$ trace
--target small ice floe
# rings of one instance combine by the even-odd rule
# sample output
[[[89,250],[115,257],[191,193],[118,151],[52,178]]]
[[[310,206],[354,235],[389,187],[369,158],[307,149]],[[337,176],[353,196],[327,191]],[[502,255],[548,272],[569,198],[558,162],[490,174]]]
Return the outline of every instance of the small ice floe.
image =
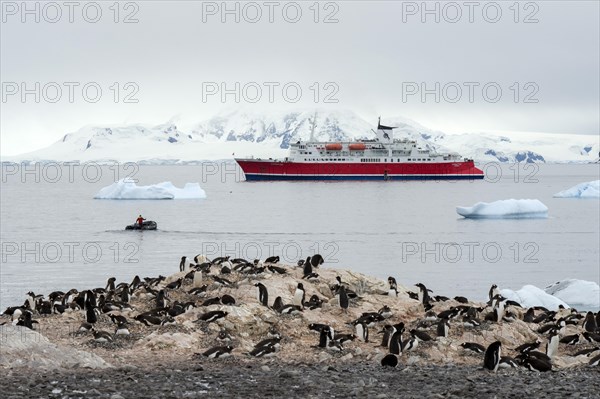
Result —
[[[575,279],[564,279],[548,286],[544,289],[545,292],[558,298],[575,308],[595,309],[596,310],[600,309],[600,287],[597,282]]]
[[[138,186],[132,179],[124,178],[108,186],[103,188],[96,194],[95,199],[139,200],[144,199],[160,200],[163,199],[202,199],[207,197],[205,192],[198,183],[188,183],[182,188],[175,187],[171,182],[164,182],[147,186]]]
[[[560,304],[561,305],[568,309],[569,305],[560,299],[533,285],[524,285],[521,289],[516,291],[509,289],[501,289],[500,294],[504,297],[510,300],[516,301],[524,307],[542,306],[550,310],[558,310]]]
[[[597,199],[600,198],[600,179],[595,181],[585,182],[572,187],[555,194],[554,195],[555,198],[593,198]]]
[[[501,200],[490,203],[480,202],[471,207],[457,207],[456,210],[458,214],[466,218],[547,218],[548,208],[542,202],[536,199],[509,199],[507,200]]]

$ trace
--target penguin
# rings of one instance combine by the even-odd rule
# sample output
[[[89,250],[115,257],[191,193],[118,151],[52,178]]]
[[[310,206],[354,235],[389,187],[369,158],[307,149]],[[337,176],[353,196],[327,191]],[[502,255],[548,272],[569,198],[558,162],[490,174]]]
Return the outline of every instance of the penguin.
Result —
[[[404,330],[403,328],[399,329],[395,327],[396,330],[392,335],[390,339],[389,346],[389,353],[397,355],[400,355],[402,351],[402,334]]]
[[[584,320],[583,327],[586,332],[595,332],[598,328],[594,314],[590,311],[588,311],[586,315]]]
[[[233,285],[234,284],[230,281],[226,279],[215,276],[213,276],[214,283],[217,285],[218,285],[226,287],[232,287]]]
[[[79,333],[85,333],[92,330],[93,329],[93,325],[89,323],[85,322],[81,324],[78,330]]]
[[[273,264],[279,263],[280,259],[280,257],[278,256],[271,256],[266,259],[264,263],[275,263]]]
[[[37,323],[38,322],[32,320],[32,315],[33,315],[32,311],[28,310],[25,310],[19,318],[16,324],[18,326],[22,326],[30,329],[33,330],[33,323]]]
[[[499,300],[499,295],[496,295],[495,300],[496,298],[495,305],[493,308],[494,321],[498,323],[502,323],[505,313],[505,302],[501,300]]]
[[[127,283],[124,283],[124,287],[121,291],[120,298],[121,302],[128,303],[129,303],[130,299],[130,297],[129,288]]]
[[[123,316],[121,315],[109,314],[109,316],[114,324],[127,324],[127,319]]]
[[[551,370],[552,366],[551,362],[540,358],[532,357],[526,357],[523,361],[523,366],[532,371],[546,372]]]
[[[527,343],[517,346],[514,350],[521,353],[526,353],[533,350],[538,349],[541,343],[541,341],[537,340],[536,341],[531,343]]]
[[[577,352],[572,355],[574,357],[580,356],[584,355],[589,357],[595,352],[600,350],[600,347],[594,347],[592,348],[584,349]]]
[[[585,339],[591,343],[596,342],[600,342],[600,334],[593,333],[585,331],[582,334]]]
[[[288,304],[284,305],[277,311],[282,314],[287,314],[291,315],[300,314],[301,311],[302,313],[302,308],[299,306],[291,304]]]
[[[411,336],[416,337],[421,341],[427,342],[433,340],[433,338],[428,334],[426,332],[415,329],[412,329],[408,332],[410,332]]]
[[[511,357],[505,356],[501,356],[499,364],[499,368],[518,368],[518,364],[516,360]]]
[[[490,303],[492,302],[495,296],[500,294],[500,293],[496,284],[493,284],[490,289],[488,295]]]
[[[267,265],[267,270],[274,274],[279,274],[283,275],[287,274],[287,270],[286,269],[282,267],[278,267],[273,265],[269,265],[268,267]]]
[[[210,298],[204,301],[201,306],[205,307],[208,306],[219,304],[221,303],[221,297],[217,297]]]
[[[211,348],[202,353],[202,356],[204,356],[208,358],[222,358],[227,357],[231,355],[231,351],[234,349],[233,346],[228,345],[226,346],[219,346]]]
[[[486,352],[486,348],[482,345],[476,343],[470,342],[467,342],[460,344],[460,346],[467,350],[470,350],[476,353],[482,353]],[[499,362],[499,358],[498,356],[498,360]]]
[[[366,324],[362,322],[361,323],[357,323],[355,326],[356,336],[362,341],[366,343],[368,342],[369,334],[368,328]]]
[[[391,318],[393,314],[389,306],[385,305],[383,307],[378,310],[378,313],[385,319]]]
[[[411,336],[411,338],[403,344],[403,346],[402,351],[405,352],[414,350],[417,348],[419,340],[416,336]]]
[[[157,308],[164,308],[168,306],[167,301],[165,294],[165,291],[161,289],[158,293],[158,294],[156,298],[155,304]]]
[[[481,325],[480,321],[474,318],[472,318],[468,316],[464,316],[463,319],[463,326],[466,327],[477,327]]]
[[[430,297],[427,289],[424,284],[420,283],[419,283],[415,286],[419,287],[418,298],[420,302],[424,305],[428,305],[430,302]]]
[[[192,287],[194,288],[198,288],[202,286],[202,272],[198,271],[194,271],[194,273],[192,281]]]
[[[258,282],[253,285],[258,288],[258,292],[257,297],[260,304],[266,307],[268,307],[268,291],[266,287],[262,283]]]
[[[227,316],[228,312],[218,310],[216,311],[210,311],[201,315],[200,316],[195,322],[203,321],[209,323],[216,321]]]
[[[216,339],[221,342],[230,342],[232,339],[231,335],[224,330],[221,330],[218,335]]]
[[[270,357],[275,355],[277,349],[273,346],[269,345],[266,345],[261,347],[255,348],[250,352],[249,351],[249,355],[256,357]]]
[[[195,287],[188,291],[189,294],[195,295],[199,297],[205,297],[206,295],[206,291],[208,287],[207,285],[203,285],[200,287]],[[197,273],[200,274],[202,273]]]
[[[388,354],[382,358],[381,361],[381,365],[384,367],[393,367],[393,368],[397,367],[398,363],[398,359],[396,355],[394,354]]]
[[[300,259],[299,261],[298,259],[297,266],[299,267],[303,267],[305,263],[305,260],[304,259]]]
[[[310,257],[308,257],[306,261],[303,265],[303,278],[306,278],[313,273],[312,265],[310,259]]]
[[[327,348],[329,343],[333,338],[332,330],[329,326],[325,325],[319,325],[318,328],[321,328],[317,331],[319,331],[319,343],[316,347],[323,348]],[[312,324],[308,327],[312,329],[313,329],[317,328],[317,324]]]
[[[345,312],[347,311],[349,305],[349,301],[345,286],[341,284],[340,284],[338,292],[338,302],[341,309]]]
[[[221,297],[221,304],[230,306],[235,305],[236,301],[235,300],[231,295],[226,294]]]
[[[105,289],[108,292],[115,291],[115,284],[116,278],[114,277],[110,277],[107,281],[107,283]]]
[[[173,290],[178,289],[181,287],[183,280],[183,278],[180,278],[170,283],[165,286],[166,289],[171,289]]]
[[[128,329],[126,324],[122,323],[119,323],[117,326],[115,331],[115,335],[130,335],[130,333]]]
[[[90,303],[89,298],[86,302],[86,307],[85,305],[86,311],[86,322],[92,324],[96,323],[97,321],[97,317],[96,313],[95,308],[90,305]]]
[[[438,337],[447,337],[449,332],[449,329],[450,325],[448,320],[442,319],[441,319],[437,326],[436,332]]]
[[[258,348],[266,346],[272,346],[276,349],[280,349],[280,342],[282,338],[280,335],[274,337],[262,340],[255,345],[255,348]]]
[[[560,343],[563,343],[569,345],[574,345],[578,343],[579,343],[580,334],[573,334],[573,335],[569,335],[564,337],[560,339]]]
[[[188,267],[186,260],[186,256],[182,256],[181,259],[179,266],[179,271],[185,271],[189,268]]]
[[[282,299],[279,295],[275,300],[272,307],[275,311],[280,312],[281,310],[284,306]]]
[[[318,274],[313,272],[314,273],[311,273],[302,277],[302,279],[313,282],[317,280],[318,280],[319,276]]]
[[[92,329],[94,337],[94,341],[96,342],[103,343],[108,343],[113,341],[113,335],[105,331]]]
[[[310,299],[309,301],[304,303],[304,306],[310,308],[308,309],[313,310],[317,308],[321,308],[323,303],[323,300],[319,298],[316,294],[313,294]]]
[[[600,355],[596,355],[598,356],[593,357],[588,364],[591,367],[597,367],[600,363]]]
[[[549,337],[548,338],[548,342],[546,345],[546,355],[551,359],[557,352],[558,354],[558,344],[560,341],[560,337],[556,331],[552,331]],[[530,349],[529,351],[524,353],[532,352]]]
[[[397,283],[395,278],[390,276],[391,277],[388,277],[389,288],[388,292],[388,296],[392,296],[396,297],[398,296]]]
[[[141,314],[136,316],[133,318],[147,326],[156,325],[160,325],[163,321],[158,317],[147,314]]]
[[[391,337],[394,333],[396,331],[394,326],[388,324],[383,327],[383,329],[378,333],[383,334],[382,341],[380,346],[388,348],[390,344],[390,339]]]
[[[484,362],[484,368],[496,372],[499,366],[501,357],[501,341],[496,341],[491,344],[485,349]]]
[[[527,323],[532,323],[535,317],[535,312],[533,308],[529,308],[523,317],[523,321]]]
[[[324,265],[324,259],[320,254],[316,254],[311,257],[310,258],[310,262],[313,267],[316,268],[320,267],[323,263]]]
[[[305,292],[304,288],[302,283],[298,283],[297,287],[295,291],[294,296],[292,303],[297,306],[304,308]]]
[[[469,300],[466,297],[462,296],[455,296],[453,299],[458,302],[462,304],[468,304]]]

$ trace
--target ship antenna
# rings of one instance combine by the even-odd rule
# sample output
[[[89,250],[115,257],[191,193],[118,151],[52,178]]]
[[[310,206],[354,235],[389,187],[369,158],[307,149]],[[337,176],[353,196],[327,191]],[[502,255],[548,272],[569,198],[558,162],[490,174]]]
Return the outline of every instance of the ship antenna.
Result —
[[[317,113],[315,110],[315,113],[312,119],[309,119],[311,127],[310,142],[313,142],[314,140],[314,131],[316,127],[316,123]]]

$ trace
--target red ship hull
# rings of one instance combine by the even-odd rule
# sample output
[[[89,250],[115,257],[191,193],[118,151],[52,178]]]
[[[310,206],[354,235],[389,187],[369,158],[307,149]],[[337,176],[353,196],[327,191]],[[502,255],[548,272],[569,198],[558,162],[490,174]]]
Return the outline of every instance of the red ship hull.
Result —
[[[248,181],[281,180],[444,180],[467,179],[484,179],[483,171],[475,167],[473,161],[447,162],[439,163],[369,163],[299,162],[251,159],[236,159]]]

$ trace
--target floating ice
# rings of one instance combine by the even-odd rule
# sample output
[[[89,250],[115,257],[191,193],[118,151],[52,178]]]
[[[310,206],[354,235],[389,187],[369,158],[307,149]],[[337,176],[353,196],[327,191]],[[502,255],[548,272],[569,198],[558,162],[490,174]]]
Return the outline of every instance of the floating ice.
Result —
[[[600,180],[596,180],[579,184],[566,190],[564,190],[558,193],[554,194],[554,197],[559,198],[600,198]]]
[[[555,283],[545,288],[545,292],[558,298],[567,303],[573,307],[582,307],[590,309],[596,309],[600,308],[600,287],[596,282],[573,279],[567,279]]]
[[[170,182],[164,182],[147,186],[137,186],[133,180],[129,179],[122,179],[108,186],[103,188],[96,194],[95,199],[131,199],[135,200],[146,199],[158,200],[165,199],[197,199],[206,198],[206,194],[198,183],[188,183],[181,189],[176,187]]]
[[[567,308],[570,306],[560,299],[533,285],[525,285],[520,290],[516,291],[509,289],[501,289],[500,294],[504,297],[510,300],[516,301],[524,307],[542,306],[550,310],[557,310],[560,304]]]
[[[536,199],[509,199],[507,200],[501,200],[490,203],[480,202],[471,207],[457,207],[456,210],[458,214],[466,218],[547,218],[548,209],[543,203]]]

